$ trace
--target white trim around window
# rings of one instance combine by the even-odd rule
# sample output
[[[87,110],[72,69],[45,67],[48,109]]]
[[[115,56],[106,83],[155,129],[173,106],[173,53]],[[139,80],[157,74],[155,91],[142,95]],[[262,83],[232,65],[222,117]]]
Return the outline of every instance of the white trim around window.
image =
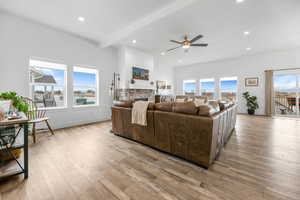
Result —
[[[30,59],[29,62],[29,90],[30,98],[35,102],[39,109],[46,109],[50,110],[57,109],[63,109],[67,108],[67,65],[63,64],[45,61],[33,59]]]
[[[98,106],[99,106],[99,70],[95,69],[96,68],[90,67],[74,66],[73,69],[73,90],[72,94],[73,100],[73,108],[89,107]]]

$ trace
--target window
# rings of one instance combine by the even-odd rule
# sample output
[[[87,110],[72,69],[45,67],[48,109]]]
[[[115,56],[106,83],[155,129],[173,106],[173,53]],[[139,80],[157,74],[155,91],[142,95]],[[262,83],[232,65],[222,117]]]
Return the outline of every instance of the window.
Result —
[[[73,102],[74,106],[99,105],[98,104],[98,70],[89,68],[77,67],[75,66],[73,69]]]
[[[196,81],[194,80],[187,80],[183,81],[183,88],[184,94],[188,95],[189,94],[195,94],[196,90]]]
[[[220,89],[221,99],[224,100],[237,101],[237,77],[229,77],[225,78],[221,78],[220,81]]]
[[[36,104],[40,108],[51,108],[66,107],[67,103],[66,98],[66,72],[67,66],[63,64],[54,63],[30,59],[29,65],[30,67],[30,95],[32,99]]]
[[[215,89],[215,81],[212,77],[211,79],[200,79],[199,87],[200,89],[200,94],[201,96],[205,96],[210,100],[214,99]]]

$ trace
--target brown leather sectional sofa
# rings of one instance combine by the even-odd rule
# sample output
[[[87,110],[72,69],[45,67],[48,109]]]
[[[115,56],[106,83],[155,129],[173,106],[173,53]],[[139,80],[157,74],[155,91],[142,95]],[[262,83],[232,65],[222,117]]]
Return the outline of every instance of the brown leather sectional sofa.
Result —
[[[212,103],[212,105],[195,107],[193,102],[178,103],[170,102],[153,104],[149,104],[147,115],[147,127],[131,123],[132,102],[115,102],[112,108],[112,130],[114,134],[148,145],[162,151],[172,154],[208,168],[213,162],[221,151],[223,146],[228,140],[235,126],[236,121],[237,105],[233,104],[219,103]]]

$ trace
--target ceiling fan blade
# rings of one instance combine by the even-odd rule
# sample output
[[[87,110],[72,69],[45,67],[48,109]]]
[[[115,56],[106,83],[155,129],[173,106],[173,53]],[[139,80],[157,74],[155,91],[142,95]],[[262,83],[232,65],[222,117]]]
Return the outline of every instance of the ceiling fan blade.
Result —
[[[199,35],[197,36],[190,41],[192,43],[198,40],[204,36],[201,35]]]
[[[205,47],[209,46],[207,45],[209,44],[191,44],[191,46]]]
[[[183,43],[178,41],[172,40],[169,41],[171,42],[179,44],[181,44]]]
[[[174,48],[172,48],[167,50],[167,52],[174,50],[178,48],[182,47],[182,45]]]

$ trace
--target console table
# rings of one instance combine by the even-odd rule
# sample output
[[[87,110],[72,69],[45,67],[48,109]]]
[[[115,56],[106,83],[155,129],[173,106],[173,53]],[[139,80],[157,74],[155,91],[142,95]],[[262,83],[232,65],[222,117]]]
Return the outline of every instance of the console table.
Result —
[[[28,177],[28,119],[24,113],[19,113],[20,117],[19,119],[15,119],[11,120],[7,119],[0,121],[0,152],[4,152],[11,156],[15,162],[11,161],[8,163],[0,167],[0,180],[6,179],[9,177],[21,174],[24,174],[24,178],[27,179]],[[23,156],[20,156],[20,158],[16,158],[12,152],[12,151],[19,149],[23,149]]]

